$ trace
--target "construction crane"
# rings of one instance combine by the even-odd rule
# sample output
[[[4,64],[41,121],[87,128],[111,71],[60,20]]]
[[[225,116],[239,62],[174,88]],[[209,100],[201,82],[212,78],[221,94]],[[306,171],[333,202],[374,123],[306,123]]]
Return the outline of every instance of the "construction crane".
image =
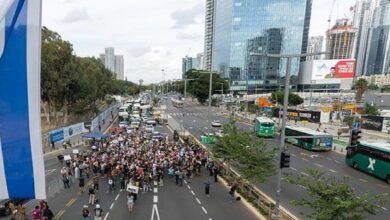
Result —
[[[334,9],[334,8],[336,1],[337,0],[333,0],[331,8],[329,15],[328,22],[328,29],[326,30],[329,30],[331,25],[331,21]]]
[[[187,54],[186,53],[186,57],[187,59],[190,53],[191,49],[192,48],[189,48]]]

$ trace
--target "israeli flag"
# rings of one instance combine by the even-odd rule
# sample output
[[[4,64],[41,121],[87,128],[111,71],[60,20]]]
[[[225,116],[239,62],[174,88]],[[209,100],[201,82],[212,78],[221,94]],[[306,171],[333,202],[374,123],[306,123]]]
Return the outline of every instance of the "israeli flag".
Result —
[[[40,77],[41,13],[41,0],[0,0],[0,199],[9,198],[29,198],[46,199],[45,186],[45,174],[43,158],[41,135],[40,114]]]

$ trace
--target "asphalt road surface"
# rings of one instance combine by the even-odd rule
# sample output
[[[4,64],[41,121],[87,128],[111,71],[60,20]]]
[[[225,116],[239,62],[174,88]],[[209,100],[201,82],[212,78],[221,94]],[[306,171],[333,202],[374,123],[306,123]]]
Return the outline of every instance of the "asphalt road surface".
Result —
[[[345,164],[345,156],[335,152],[313,152],[302,149],[292,145],[288,145],[291,156],[290,168],[283,171],[285,173],[300,173],[307,176],[307,168],[314,168],[322,170],[331,175],[335,176],[340,179],[346,177],[350,179],[350,185],[355,188],[356,192],[361,193],[370,192],[374,194],[383,193],[390,193],[390,186],[386,182],[359,171],[353,169]],[[172,106],[168,100],[162,102],[167,106],[168,114],[177,121],[183,123],[183,126],[198,139],[206,132],[215,131],[222,128],[213,128],[210,121],[219,120],[220,122],[225,123],[230,119],[224,116],[219,108],[212,107],[210,120],[208,122],[208,110],[207,106],[203,106],[187,101],[183,108],[177,108]],[[296,216],[303,219],[305,219],[301,212],[310,212],[309,209],[299,206],[294,206],[289,203],[292,200],[302,198],[302,195],[307,196],[306,190],[303,188],[282,181],[282,192],[281,205],[291,212]],[[277,180],[276,176],[272,176],[266,183],[260,184],[256,184],[258,188],[270,197],[275,199]],[[390,211],[390,202],[389,202],[381,208],[383,212],[375,216],[367,216],[371,219],[375,219],[382,220],[389,219]],[[271,139],[265,139],[266,144],[270,146],[279,146],[279,137]],[[237,125],[242,129],[246,131],[253,131],[253,126],[246,123],[238,122]]]

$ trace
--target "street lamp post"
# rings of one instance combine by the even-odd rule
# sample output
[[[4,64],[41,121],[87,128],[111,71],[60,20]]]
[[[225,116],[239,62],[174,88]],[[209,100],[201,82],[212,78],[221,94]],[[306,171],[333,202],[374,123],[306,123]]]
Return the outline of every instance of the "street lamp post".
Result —
[[[287,115],[287,109],[288,101],[290,77],[291,65],[292,58],[296,58],[310,56],[323,54],[327,54],[327,52],[321,52],[319,53],[296,54],[286,55],[275,54],[257,53],[250,53],[250,55],[255,56],[261,56],[279,58],[287,58],[286,78],[284,92],[284,100],[282,120],[281,137],[280,142],[278,159],[281,160],[281,156],[282,152],[286,150],[285,143],[285,131]],[[278,180],[276,194],[275,212],[273,215],[274,218],[280,218],[280,206],[281,188],[282,168],[279,167],[278,174]]]

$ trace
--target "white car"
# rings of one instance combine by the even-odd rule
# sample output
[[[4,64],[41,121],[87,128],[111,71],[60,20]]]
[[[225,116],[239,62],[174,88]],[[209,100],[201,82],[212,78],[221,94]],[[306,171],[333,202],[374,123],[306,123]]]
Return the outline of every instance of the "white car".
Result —
[[[126,121],[123,121],[119,122],[119,127],[122,128],[127,128],[128,126],[128,122]]]
[[[224,135],[224,134],[223,130],[217,130],[215,133],[216,136],[219,137],[223,137]]]
[[[214,121],[211,123],[212,127],[220,127],[223,125],[218,121]]]
[[[145,131],[150,133],[154,132],[154,128],[153,125],[146,125],[145,127]]]

